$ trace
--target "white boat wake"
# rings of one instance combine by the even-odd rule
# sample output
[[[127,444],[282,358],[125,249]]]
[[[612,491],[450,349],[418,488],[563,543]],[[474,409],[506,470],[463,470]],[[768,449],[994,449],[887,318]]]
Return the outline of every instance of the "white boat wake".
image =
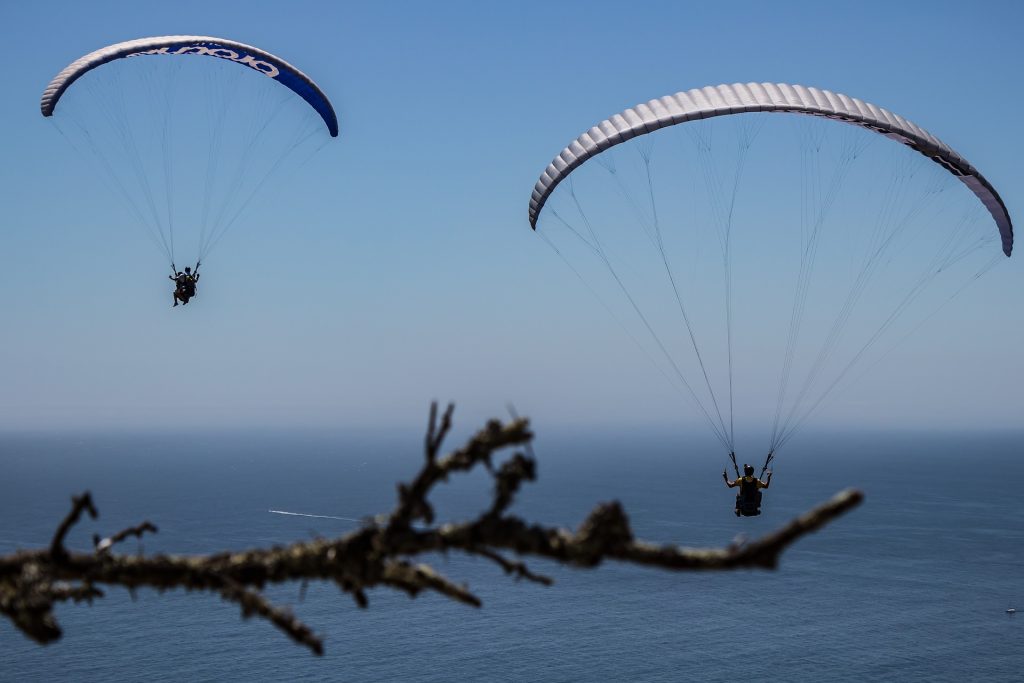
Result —
[[[322,515],[310,514],[286,511],[272,509],[267,511],[276,514],[294,516],[298,516],[310,518],[320,518],[355,522],[359,522],[362,520],[351,518],[338,516]]]

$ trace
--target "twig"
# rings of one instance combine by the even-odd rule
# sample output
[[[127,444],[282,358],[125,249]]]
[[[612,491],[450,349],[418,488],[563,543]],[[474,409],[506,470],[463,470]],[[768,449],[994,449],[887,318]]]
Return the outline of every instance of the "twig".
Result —
[[[144,522],[136,526],[125,529],[107,538],[101,539],[98,535],[94,535],[93,540],[97,553],[107,552],[114,545],[122,541],[130,536],[135,536],[141,538],[145,532],[158,533],[157,527],[148,521]]]
[[[485,548],[476,549],[475,553],[481,556],[492,560],[501,566],[506,573],[514,575],[518,578],[522,578],[547,586],[553,585],[554,581],[549,577],[532,573],[524,563],[511,561],[496,552]]]
[[[313,633],[311,629],[293,615],[290,610],[275,607],[260,594],[246,589],[233,581],[226,580],[221,591],[223,599],[239,604],[242,610],[243,618],[247,619],[257,615],[271,622],[295,641],[309,648],[314,654],[323,655],[323,641]]]
[[[83,511],[87,511],[94,520],[98,515],[90,495],[87,491],[82,496],[72,497],[72,509],[58,527],[52,540],[50,548],[50,555],[54,561],[58,561],[66,556],[67,552],[63,544],[65,538],[71,527],[78,522]]]

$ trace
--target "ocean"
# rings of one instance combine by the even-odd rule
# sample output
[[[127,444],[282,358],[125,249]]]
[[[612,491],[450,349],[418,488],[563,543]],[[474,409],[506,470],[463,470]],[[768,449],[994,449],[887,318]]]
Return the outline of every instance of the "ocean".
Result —
[[[865,504],[784,552],[779,570],[702,573],[670,572],[609,562],[586,571],[526,557],[529,567],[554,578],[551,588],[510,578],[491,562],[457,555],[420,557],[452,580],[466,583],[484,602],[478,610],[429,593],[413,599],[386,589],[371,590],[367,610],[329,584],[271,586],[266,593],[279,605],[288,605],[325,640],[326,655],[318,658],[260,619],[242,620],[238,607],[209,594],[139,590],[134,597],[115,587],[92,605],[61,605],[56,611],[65,636],[44,648],[27,639],[6,619],[0,620],[0,681],[732,681],[742,677],[768,681],[1024,681],[1024,511],[1018,482],[1024,481],[1024,434],[815,433],[800,436],[780,458],[759,519],[737,519],[732,513],[733,494],[720,482],[725,457],[709,445],[663,432],[538,434],[539,480],[523,490],[512,512],[539,523],[576,527],[598,501],[622,500],[638,539],[693,546],[719,546],[767,532],[845,487],[865,490]],[[93,532],[108,534],[148,518],[160,533],[122,544],[121,552],[207,553],[340,535],[357,528],[360,519],[393,508],[396,482],[411,479],[421,461],[422,434],[0,434],[0,553],[46,546],[75,493],[91,490],[101,517],[79,523],[68,544],[85,549]],[[487,505],[491,483],[482,472],[453,479],[434,496],[440,521],[467,519]]]

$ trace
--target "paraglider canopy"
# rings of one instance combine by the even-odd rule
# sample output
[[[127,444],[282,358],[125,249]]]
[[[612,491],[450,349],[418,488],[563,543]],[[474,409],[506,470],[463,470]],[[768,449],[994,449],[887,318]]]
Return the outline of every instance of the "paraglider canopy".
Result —
[[[581,135],[555,157],[536,183],[529,205],[530,224],[535,230],[539,215],[551,192],[576,168],[592,157],[623,142],[668,126],[714,117],[755,112],[773,112],[813,115],[850,123],[877,132],[901,143],[934,160],[967,185],[991,213],[1001,234],[1003,252],[1010,257],[1013,241],[1012,222],[1004,203],[990,183],[975,168],[943,142],[915,124],[882,108],[845,95],[815,88],[796,85],[765,83],[735,83],[686,91],[638,105],[603,121]]]
[[[43,93],[40,105],[44,117],[52,116],[61,96],[80,77],[93,69],[118,59],[148,55],[200,55],[231,61],[259,72],[283,84],[309,103],[322,118],[332,137],[337,137],[339,133],[338,121],[332,105],[318,85],[303,73],[285,61],[264,50],[232,40],[203,36],[164,36],[137,39],[114,44],[88,54],[71,63],[52,80]]]

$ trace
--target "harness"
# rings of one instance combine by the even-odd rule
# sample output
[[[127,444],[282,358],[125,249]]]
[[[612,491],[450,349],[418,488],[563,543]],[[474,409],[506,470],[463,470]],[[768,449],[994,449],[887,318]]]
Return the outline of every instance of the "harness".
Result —
[[[755,516],[761,514],[760,509],[763,494],[757,485],[759,479],[764,475],[774,458],[774,451],[769,452],[759,475],[748,480],[746,476],[740,477],[740,471],[736,459],[735,451],[731,451],[729,455],[732,465],[740,482],[740,491],[736,496],[736,510],[743,516]]]
[[[742,477],[740,483],[740,491],[736,497],[736,509],[744,516],[755,516],[760,514],[760,508],[762,496],[762,491],[757,487],[758,479],[754,477],[748,478]]]

